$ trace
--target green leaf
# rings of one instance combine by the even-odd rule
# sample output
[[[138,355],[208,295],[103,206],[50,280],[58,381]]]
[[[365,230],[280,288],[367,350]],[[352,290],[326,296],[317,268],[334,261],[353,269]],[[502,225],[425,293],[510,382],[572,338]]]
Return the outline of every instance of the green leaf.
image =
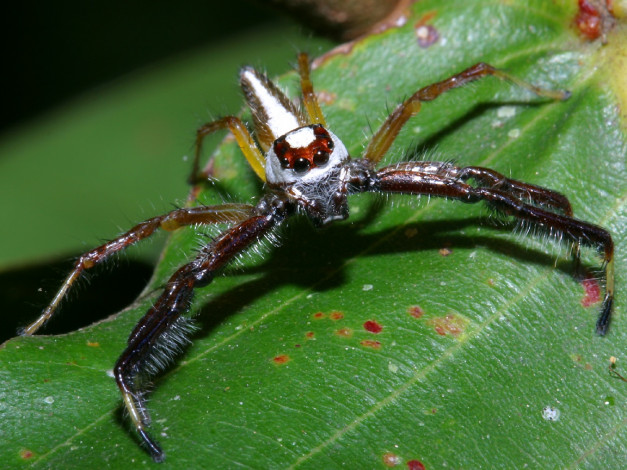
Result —
[[[617,316],[607,337],[593,334],[598,305],[583,308],[583,286],[575,280],[567,249],[554,240],[511,233],[512,225],[492,225],[480,206],[399,196],[383,201],[375,195],[355,195],[351,200],[352,219],[319,232],[299,218],[280,231],[283,246],[243,260],[243,265],[198,291],[193,308],[201,328],[183,356],[156,380],[149,404],[153,419],[151,430],[168,454],[162,468],[386,468],[396,462],[401,469],[418,459],[428,468],[619,468],[624,465],[627,416],[627,385],[608,374],[609,357],[616,356],[624,371],[627,334],[621,297],[626,261],[627,185],[625,123],[619,111],[626,106],[620,83],[627,74],[615,57],[626,36],[622,23],[608,36],[608,46],[583,42],[572,28],[574,3],[537,1],[475,2],[417,2],[404,26],[362,39],[351,48],[328,56],[312,75],[331,128],[357,156],[391,107],[420,87],[442,79],[482,60],[544,87],[569,89],[573,96],[563,103],[546,100],[493,78],[451,92],[426,105],[401,134],[385,162],[399,161],[416,147],[433,159],[455,159],[459,164],[488,166],[521,180],[553,188],[570,197],[577,217],[609,228],[616,240]],[[133,306],[106,321],[64,336],[13,339],[3,345],[0,358],[2,436],[0,448],[4,466],[46,468],[154,466],[126,425],[115,381],[108,375],[135,322],[142,316],[169,275],[190,257],[203,237],[189,229],[171,235],[149,288]],[[202,203],[220,200],[225,192],[244,202],[260,194],[261,186],[229,138],[215,152],[216,172],[221,183],[200,195]],[[436,29],[439,39],[429,47],[419,47],[415,29],[422,20]],[[593,270],[599,259],[586,249],[585,266]],[[291,73],[283,82],[295,94],[298,79]],[[383,327],[377,334],[369,330],[369,320]]]

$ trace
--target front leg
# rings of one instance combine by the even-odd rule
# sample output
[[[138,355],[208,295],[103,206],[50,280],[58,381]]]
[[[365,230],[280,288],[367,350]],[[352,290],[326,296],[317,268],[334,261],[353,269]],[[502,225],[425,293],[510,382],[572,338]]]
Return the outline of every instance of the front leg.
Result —
[[[165,456],[159,445],[148,433],[146,428],[151,420],[144,406],[144,392],[141,382],[146,369],[152,363],[162,364],[167,361],[167,357],[153,357],[171,345],[172,331],[180,326],[180,315],[187,311],[192,300],[194,288],[208,285],[213,280],[214,274],[233,258],[258,240],[284,218],[284,214],[275,211],[264,215],[257,215],[224,232],[212,243],[200,251],[195,260],[184,266],[174,273],[166,284],[163,292],[152,307],[139,322],[129,337],[128,346],[118,359],[114,369],[114,374],[122,395],[124,404],[139,435],[154,460],[158,462],[163,460]],[[183,342],[182,338],[175,338],[174,346]]]
[[[243,122],[238,117],[232,116],[231,115],[203,125],[197,130],[196,137],[194,160],[191,173],[188,179],[190,184],[195,184],[205,180],[209,174],[200,170],[200,160],[202,152],[203,141],[207,136],[220,130],[229,129],[234,136],[242,152],[250,165],[260,179],[265,182],[265,159]]]

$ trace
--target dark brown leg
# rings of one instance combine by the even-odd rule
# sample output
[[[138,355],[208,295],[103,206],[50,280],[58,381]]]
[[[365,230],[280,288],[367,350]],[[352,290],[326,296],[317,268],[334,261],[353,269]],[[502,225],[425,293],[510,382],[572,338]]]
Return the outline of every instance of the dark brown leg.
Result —
[[[431,101],[435,99],[445,92],[487,76],[493,76],[506,80],[531,91],[537,95],[559,100],[568,98],[570,94],[565,91],[556,91],[544,90],[485,63],[479,63],[440,82],[429,85],[419,90],[396,108],[380,127],[364,152],[363,157],[373,162],[379,162],[386,153],[402,128],[409,119],[419,112],[422,102]]]
[[[464,167],[459,170],[458,177],[463,181],[473,178],[480,186],[495,189],[499,189],[524,201],[531,201],[534,205],[545,206],[559,211],[565,215],[570,217],[573,215],[571,205],[568,199],[563,195],[557,192],[538,186],[510,179],[495,171],[481,167]]]
[[[163,292],[153,306],[139,322],[129,337],[128,346],[118,359],[114,369],[114,374],[134,426],[155,461],[163,461],[164,454],[157,443],[151,438],[146,429],[150,419],[145,409],[143,395],[137,376],[142,367],[155,351],[155,346],[176,323],[182,313],[187,311],[192,298],[194,288],[208,285],[212,280],[215,272],[269,231],[282,218],[273,215],[255,216],[224,232],[216,241],[201,250],[195,260],[176,271],[167,282]]]
[[[423,172],[414,163],[387,167],[377,171],[376,189],[386,192],[392,192],[447,197],[470,203],[484,201],[497,210],[505,214],[527,222],[539,227],[560,233],[576,243],[598,249],[603,257],[605,269],[605,287],[606,293],[596,327],[597,334],[604,335],[610,325],[614,291],[614,270],[613,241],[610,234],[602,228],[592,224],[578,220],[564,214],[553,213],[546,209],[525,203],[515,194],[527,185],[509,179],[505,188],[483,187],[474,187],[462,181],[465,169],[446,165],[440,170],[427,173]],[[543,193],[542,188],[534,186],[532,201],[539,202],[554,201],[557,193],[547,190]],[[474,168],[469,173],[482,173],[491,177],[500,175],[491,171]],[[562,211],[569,206],[557,203]],[[509,193],[507,187],[514,188]]]
[[[562,194],[546,188],[511,179],[493,170],[482,167],[459,167],[447,162],[431,161],[418,161],[414,162],[405,162],[381,169],[380,172],[385,173],[392,170],[429,175],[437,175],[455,179],[465,182],[471,179],[476,182],[477,186],[501,190],[523,201],[528,201],[532,204],[557,210],[568,216],[572,216],[572,209],[569,200]]]
[[[19,333],[26,335],[32,335],[53,315],[71,287],[84,271],[93,267],[108,258],[113,254],[125,248],[150,236],[159,228],[171,231],[183,226],[198,224],[233,223],[241,222],[252,214],[253,206],[242,204],[225,204],[221,205],[177,209],[167,214],[152,218],[137,225],[119,237],[80,256],[72,271],[66,279],[48,307],[44,310],[38,319]]]
[[[563,195],[557,192],[541,187],[509,179],[498,173],[492,170],[480,167],[465,167],[460,170],[459,178],[465,181],[470,178],[474,179],[480,186],[496,189],[500,189],[510,194],[523,201],[531,201],[532,204],[551,208],[558,211],[569,217],[573,216],[572,208],[568,199]],[[573,241],[572,253],[575,264],[575,272],[579,273],[581,268],[580,261],[580,246],[579,241]]]

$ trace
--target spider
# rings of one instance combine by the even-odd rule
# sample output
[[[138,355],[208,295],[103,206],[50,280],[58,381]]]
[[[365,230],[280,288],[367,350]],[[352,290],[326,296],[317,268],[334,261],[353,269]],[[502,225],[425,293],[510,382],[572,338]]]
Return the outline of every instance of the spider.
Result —
[[[376,132],[360,158],[352,159],[342,141],[327,127],[311,82],[308,56],[303,53],[298,56],[298,68],[302,93],[302,107],[297,106],[264,75],[249,66],[240,71],[240,84],[252,114],[256,143],[240,118],[228,116],[202,126],[197,130],[196,149],[191,180],[194,184],[207,176],[199,170],[202,143],[206,136],[220,130],[230,130],[251,167],[265,185],[265,193],[256,205],[229,203],[219,205],[180,208],[142,222],[117,238],[82,255],[52,301],[37,320],[24,329],[23,334],[32,335],[53,315],[71,287],[82,273],[119,251],[151,235],[158,229],[172,231],[184,226],[227,223],[230,227],[200,249],[193,260],[172,274],[159,297],[130,334],[127,345],[114,366],[114,375],[133,426],[153,459],[159,463],[166,455],[148,432],[150,417],[145,407],[144,375],[155,373],[164,361],[160,354],[184,342],[185,319],[182,315],[188,310],[195,289],[209,285],[216,274],[236,256],[260,240],[293,215],[303,213],[318,227],[349,217],[348,195],[364,192],[399,193],[444,197],[467,203],[485,202],[496,211],[572,241],[576,259],[582,244],[600,250],[604,263],[605,295],[596,326],[597,333],[604,336],[610,323],[614,288],[612,237],[604,228],[573,218],[569,199],[555,191],[510,179],[488,168],[456,166],[452,163],[432,161],[409,161],[377,168],[401,129],[411,117],[418,113],[423,102],[434,100],[443,93],[484,77],[493,76],[510,81],[539,95],[554,99],[567,99],[569,92],[541,89],[487,64],[479,63],[442,81],[423,87],[408,98],[391,113]]]

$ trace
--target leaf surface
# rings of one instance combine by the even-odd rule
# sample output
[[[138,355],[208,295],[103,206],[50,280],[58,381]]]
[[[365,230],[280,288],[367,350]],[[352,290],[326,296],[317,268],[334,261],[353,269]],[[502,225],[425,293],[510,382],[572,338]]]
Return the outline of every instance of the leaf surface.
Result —
[[[319,232],[298,218],[280,231],[281,246],[249,257],[197,293],[193,308],[201,327],[188,350],[156,381],[149,405],[153,419],[152,431],[168,454],[160,468],[385,468],[395,463],[406,469],[415,459],[429,468],[600,468],[618,468],[624,463],[627,421],[625,384],[607,374],[610,355],[622,360],[627,337],[621,295],[625,271],[627,182],[625,124],[619,112],[624,103],[610,77],[622,72],[613,55],[626,34],[621,24],[611,33],[607,47],[583,42],[571,28],[575,10],[571,2],[438,2],[434,0],[415,3],[405,25],[361,40],[346,52],[329,56],[312,75],[330,126],[356,157],[390,108],[422,86],[447,77],[482,60],[546,88],[567,88],[573,96],[563,103],[542,99],[516,87],[491,78],[449,93],[423,107],[398,138],[385,163],[423,152],[431,159],[455,159],[459,164],[488,166],[520,180],[550,187],[569,196],[577,217],[608,227],[616,239],[617,300],[613,327],[604,339],[593,334],[599,304],[583,308],[584,288],[575,280],[567,246],[512,231],[512,224],[494,225],[480,206],[433,199],[360,195],[351,198],[351,219]],[[1,361],[3,437],[0,452],[9,466],[43,468],[156,466],[138,445],[122,416],[120,396],[109,372],[130,331],[174,269],[189,259],[204,237],[189,229],[171,235],[148,291],[133,306],[108,320],[65,336],[12,339],[3,346]],[[199,195],[201,203],[219,202],[226,193],[243,203],[260,194],[261,186],[229,138],[214,152],[218,184]],[[438,40],[426,48],[418,44],[415,30],[426,23],[437,32]],[[297,77],[291,73],[282,82],[296,97]],[[600,261],[586,249],[583,262],[591,271]]]

